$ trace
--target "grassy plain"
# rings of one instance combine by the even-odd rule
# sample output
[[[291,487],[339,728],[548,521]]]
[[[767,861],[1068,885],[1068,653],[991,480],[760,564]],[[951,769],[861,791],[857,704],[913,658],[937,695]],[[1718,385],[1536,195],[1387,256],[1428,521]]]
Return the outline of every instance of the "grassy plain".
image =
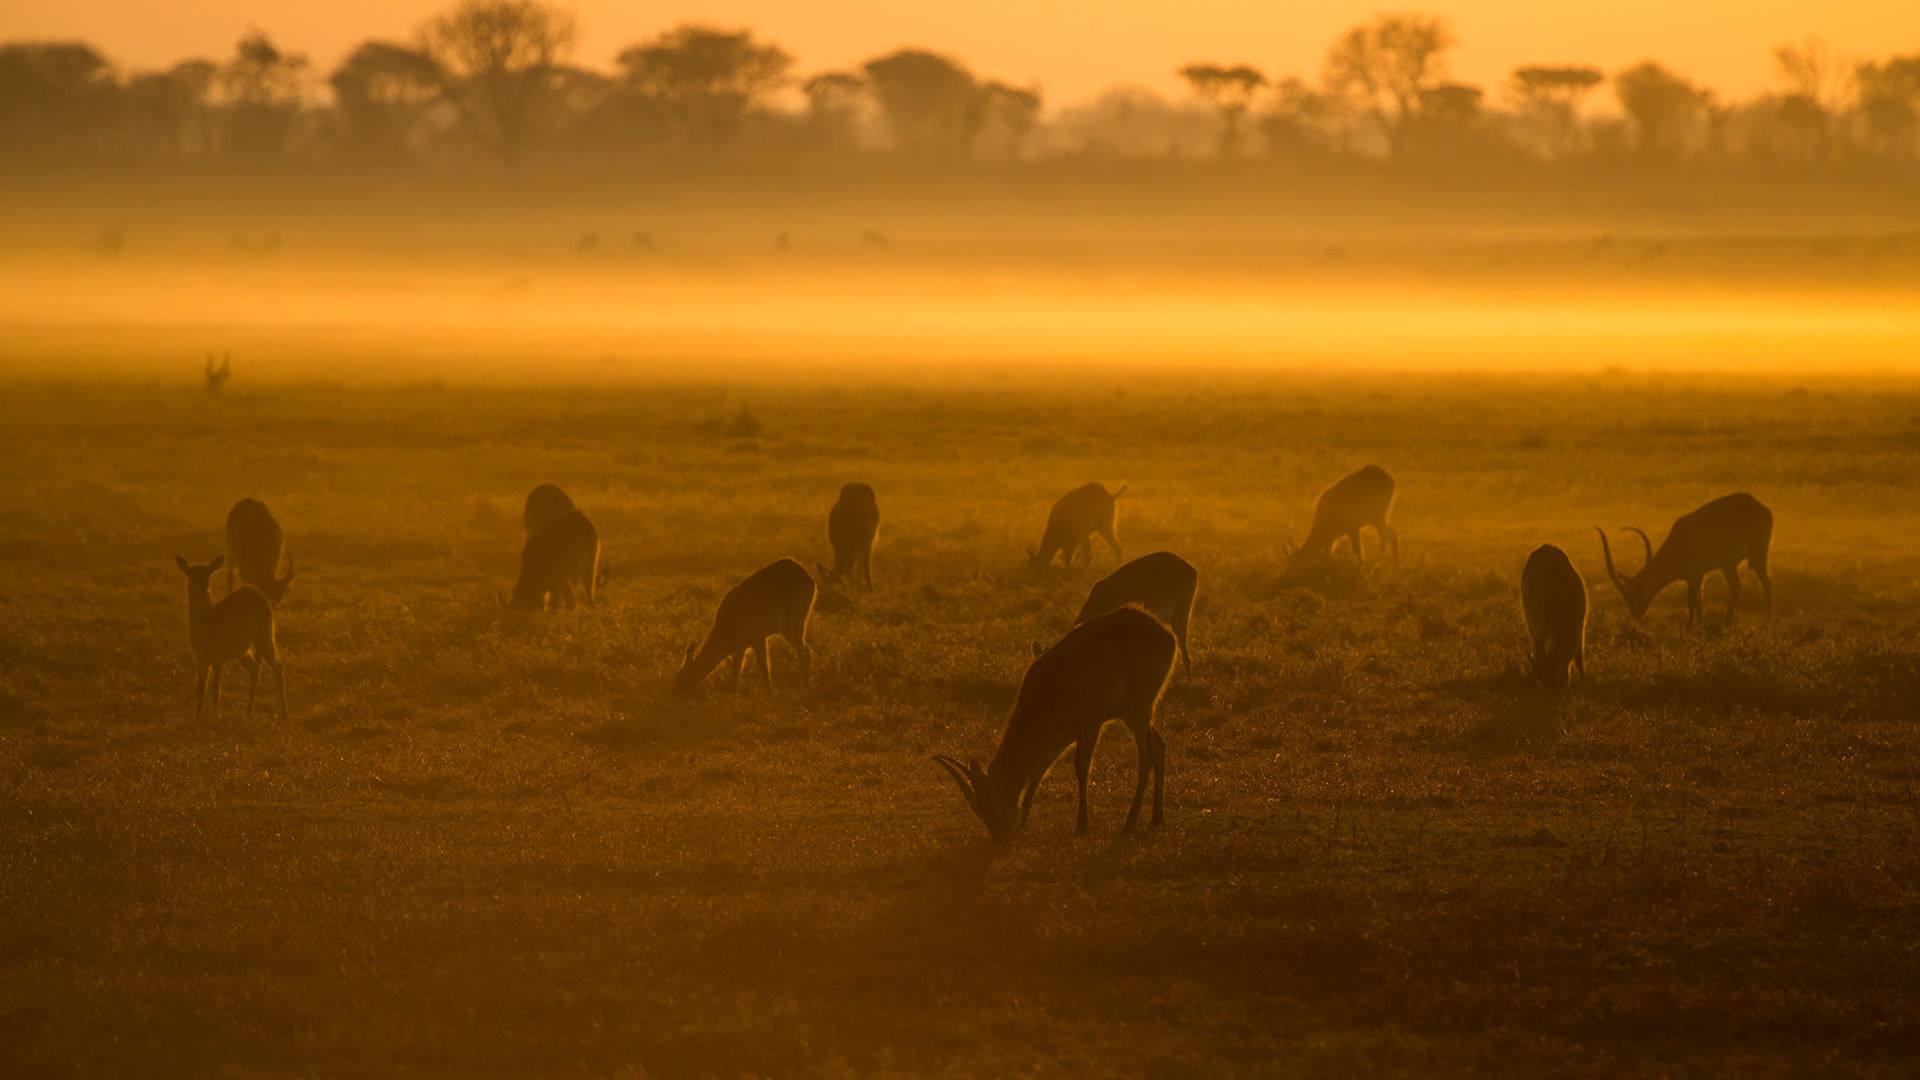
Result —
[[[666,383],[586,390],[236,383],[222,401],[179,383],[22,380],[0,385],[0,1070],[9,1075],[1120,1075],[1907,1075],[1920,1055],[1920,498],[1920,386],[1757,379],[1178,376],[1139,373],[892,387]],[[1073,836],[1070,770],[1045,784],[1026,832],[996,849],[927,754],[989,757],[1033,640],[1054,636],[1110,561],[1044,575],[1023,566],[1052,497],[1087,480],[1129,484],[1119,528],[1129,554],[1175,549],[1201,568],[1193,682],[1175,677],[1160,716],[1170,746],[1166,826],[1122,834],[1133,748],[1114,731],[1097,757],[1093,831]],[[824,560],[823,516],[843,481],[874,485],[884,515],[873,596],[822,595],[809,680],[776,648],[776,691],[667,696],[672,669],[730,584],[779,555]],[[182,580],[171,559],[216,554],[227,507],[261,496],[284,523],[301,573],[279,615],[295,716],[243,718],[233,686],[219,722],[192,723]],[[1688,630],[1678,587],[1635,627],[1603,576],[1591,525],[1664,525],[1709,497],[1745,488],[1775,508],[1775,617]],[[602,529],[613,578],[598,609],[530,616],[496,607],[518,557],[520,497],[540,480],[560,482]],[[1593,588],[1588,684],[1549,702],[1523,680],[1516,579],[1528,549],[1564,545]],[[1290,574],[1280,554],[1323,484],[1370,460],[1397,475],[1400,565]]]

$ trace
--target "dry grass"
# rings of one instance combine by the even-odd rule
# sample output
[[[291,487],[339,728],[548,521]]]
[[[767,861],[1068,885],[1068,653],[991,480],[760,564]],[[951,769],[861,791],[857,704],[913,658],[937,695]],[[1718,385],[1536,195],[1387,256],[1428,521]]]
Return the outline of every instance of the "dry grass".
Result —
[[[1389,387],[1277,377],[1208,386],[1163,377],[1096,389],[665,387],[593,392],[235,386],[224,401],[156,386],[13,384],[0,393],[0,927],[0,1072],[18,1075],[1267,1075],[1292,1073],[1903,1074],[1920,1051],[1920,760],[1911,713],[1920,696],[1920,568],[1912,478],[1920,473],[1920,399],[1911,386],[1743,387],[1605,379],[1498,383],[1399,379]],[[1093,833],[1074,837],[1069,783],[1050,780],[1022,837],[996,850],[926,754],[989,755],[1033,639],[1056,635],[1110,559],[1069,573],[1029,572],[1021,555],[1058,493],[1088,480],[1130,484],[1119,528],[1130,553],[1175,549],[1201,568],[1194,679],[1167,694],[1168,825],[1120,833],[1134,760],[1123,738],[1097,756]],[[232,686],[221,722],[192,725],[181,582],[170,556],[210,557],[228,505],[251,493],[274,507],[302,569],[280,617],[295,721],[242,720]],[[731,583],[779,555],[824,558],[823,514],[849,479],[873,483],[885,514],[872,597],[824,596],[810,681],[776,648],[777,691],[667,696],[676,661]],[[1678,588],[1634,627],[1600,573],[1591,524],[1660,526],[1714,494],[1749,488],[1776,509],[1776,618],[1689,632]],[[495,606],[517,563],[520,497],[540,480],[560,482],[599,526],[615,573],[602,608],[532,617]],[[1543,539],[1568,548],[1594,588],[1589,683],[1550,703],[1520,677],[1519,565]],[[1281,555],[1324,483],[1369,460],[1397,475],[1401,565],[1289,570]]]

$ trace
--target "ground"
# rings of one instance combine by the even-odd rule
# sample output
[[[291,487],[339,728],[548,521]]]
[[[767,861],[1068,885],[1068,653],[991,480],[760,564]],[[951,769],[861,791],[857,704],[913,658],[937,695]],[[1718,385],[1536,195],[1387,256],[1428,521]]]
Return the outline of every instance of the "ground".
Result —
[[[218,400],[185,383],[25,380],[0,383],[0,1074],[18,1075],[1292,1075],[1906,1075],[1920,1053],[1920,546],[1920,391],[1913,384],[1725,378],[1167,375],[891,385],[666,382],[585,389],[234,382]],[[1200,568],[1192,682],[1176,673],[1158,714],[1169,745],[1166,825],[1123,833],[1135,759],[1117,727],[1096,755],[1092,831],[1074,836],[1070,768],[1055,772],[1015,841],[996,847],[928,754],[990,758],[1033,641],[1056,637],[1110,559],[1044,574],[1024,565],[1054,497],[1088,480],[1127,485],[1118,530],[1129,555],[1173,549]],[[244,714],[244,680],[229,677],[221,717],[193,723],[183,581],[172,556],[212,557],[230,504],[260,496],[283,522],[300,574],[277,614],[294,715]],[[811,672],[775,646],[774,686],[669,696],[672,673],[728,586],[778,556],[826,562],[825,512],[847,480],[872,483],[884,514],[871,598],[825,589],[811,629]],[[1713,496],[1750,490],[1776,512],[1771,620],[1751,576],[1737,623],[1723,629],[1724,586],[1708,582],[1708,626],[1689,628],[1677,585],[1636,625],[1607,581],[1592,528],[1653,532]],[[518,560],[521,498],[539,481],[559,482],[600,528],[612,576],[597,608],[529,615],[498,606]],[[1592,591],[1587,681],[1553,701],[1527,683],[1516,581],[1539,542],[1566,547]],[[1370,461],[1396,476],[1403,559],[1288,567],[1319,488]]]

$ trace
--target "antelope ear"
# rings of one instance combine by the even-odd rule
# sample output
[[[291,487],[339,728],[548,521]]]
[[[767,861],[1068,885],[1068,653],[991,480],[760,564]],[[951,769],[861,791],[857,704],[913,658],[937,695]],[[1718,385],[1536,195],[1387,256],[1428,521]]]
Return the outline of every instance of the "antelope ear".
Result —
[[[190,567],[188,562],[183,557],[176,555],[175,560],[177,566],[183,574],[189,572]]]
[[[691,663],[697,653],[698,647],[698,642],[690,642],[685,652],[683,663]]]
[[[224,555],[216,555],[209,565],[209,571],[217,571],[224,563]]]
[[[1033,641],[1031,644],[1031,650],[1033,657],[1038,658],[1044,654],[1046,650],[1040,641]]]

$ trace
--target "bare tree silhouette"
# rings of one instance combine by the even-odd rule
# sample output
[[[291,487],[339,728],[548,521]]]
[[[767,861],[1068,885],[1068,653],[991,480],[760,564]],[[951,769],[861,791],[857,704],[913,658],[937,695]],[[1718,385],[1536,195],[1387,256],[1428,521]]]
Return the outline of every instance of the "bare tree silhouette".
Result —
[[[1414,13],[1381,16],[1367,24],[1350,29],[1336,41],[1325,63],[1324,81],[1331,92],[1372,116],[1386,139],[1390,156],[1400,159],[1412,135],[1426,94],[1438,88],[1445,73],[1445,53],[1457,43],[1450,29],[1440,17]]]
[[[458,107],[471,137],[502,160],[510,175],[516,174],[527,148],[536,135],[553,90],[557,68],[573,45],[574,23],[570,14],[533,0],[463,0],[457,8],[428,22],[421,30],[423,49],[445,74],[447,95]]]
[[[1245,65],[1226,67],[1210,64],[1197,63],[1184,66],[1176,72],[1189,83],[1197,94],[1209,101],[1221,115],[1222,129],[1219,153],[1224,157],[1238,155],[1240,148],[1240,130],[1242,119],[1257,94],[1268,82],[1266,76],[1255,68]]]

